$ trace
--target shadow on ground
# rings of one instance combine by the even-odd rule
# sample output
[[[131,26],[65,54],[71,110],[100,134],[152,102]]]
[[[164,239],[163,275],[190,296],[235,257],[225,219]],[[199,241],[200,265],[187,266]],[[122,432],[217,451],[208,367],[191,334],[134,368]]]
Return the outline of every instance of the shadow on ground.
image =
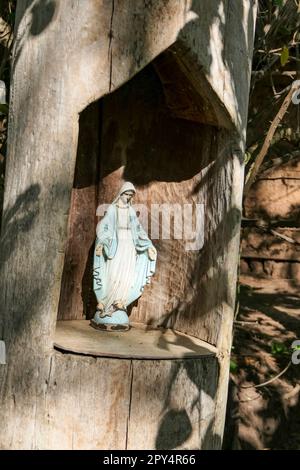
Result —
[[[233,351],[232,355],[233,367],[230,384],[226,426],[224,441],[224,449],[295,449],[300,450],[300,408],[299,404],[300,386],[300,365],[291,365],[281,377],[262,387],[252,387],[271,379],[284,370],[291,360],[291,344],[296,339],[300,339],[300,295],[287,279],[260,279],[242,275],[240,289],[240,309],[235,326]]]

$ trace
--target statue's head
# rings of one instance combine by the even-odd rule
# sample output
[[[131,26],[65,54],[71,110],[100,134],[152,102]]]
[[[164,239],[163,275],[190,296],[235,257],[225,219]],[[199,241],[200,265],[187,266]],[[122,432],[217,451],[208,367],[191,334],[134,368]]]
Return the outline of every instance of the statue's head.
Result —
[[[132,191],[126,191],[124,192],[120,195],[120,197],[121,199],[124,204],[129,204],[131,201],[135,193]]]
[[[134,196],[136,192],[135,188],[133,184],[129,182],[125,182],[122,187],[119,193],[119,197],[122,201],[125,204],[129,204]]]

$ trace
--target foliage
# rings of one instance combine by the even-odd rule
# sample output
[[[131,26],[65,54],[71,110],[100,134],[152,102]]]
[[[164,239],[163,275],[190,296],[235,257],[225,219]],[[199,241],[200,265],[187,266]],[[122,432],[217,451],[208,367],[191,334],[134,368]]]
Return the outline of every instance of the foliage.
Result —
[[[274,341],[271,344],[271,351],[272,355],[277,356],[290,355],[290,349],[286,344]]]
[[[10,71],[10,63],[13,41],[13,30],[15,18],[16,0],[0,0],[0,80],[3,80],[6,86],[7,96],[9,93]],[[7,127],[8,105],[6,104],[0,104],[0,220],[1,222],[2,205],[4,186],[5,161],[6,151]]]
[[[254,49],[247,137],[247,146],[245,158],[246,162],[246,173],[248,178],[270,127],[293,82],[300,79],[300,0],[259,0],[259,10],[257,19],[255,45]],[[293,151],[292,145],[297,149],[300,135],[300,109],[294,105],[289,107],[282,121],[276,130],[265,159],[266,164],[272,164],[269,159],[271,155],[277,152],[281,157],[284,142],[288,142],[292,153]]]
[[[236,373],[238,370],[238,364],[232,359],[230,359],[230,372],[232,373]]]

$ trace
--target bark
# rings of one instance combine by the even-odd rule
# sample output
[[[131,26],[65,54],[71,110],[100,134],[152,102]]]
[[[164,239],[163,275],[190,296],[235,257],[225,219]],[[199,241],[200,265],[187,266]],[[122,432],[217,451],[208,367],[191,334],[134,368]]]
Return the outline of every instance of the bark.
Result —
[[[1,245],[0,301],[1,311],[1,337],[7,345],[7,365],[0,368],[0,445],[2,449],[47,448],[179,448],[220,448],[224,426],[239,238],[239,227],[242,193],[243,157],[256,3],[213,0],[186,2],[177,1],[133,2],[129,10],[126,2],[68,0],[45,5],[18,0],[11,93],[8,153]],[[194,123],[179,122],[177,129],[188,144],[189,136],[194,136],[194,150],[189,149],[188,156],[206,165],[205,171],[191,175],[192,184],[184,183],[186,194],[193,189],[190,200],[208,191],[206,196],[207,218],[205,245],[200,255],[203,265],[194,256],[183,265],[182,251],[175,239],[173,248],[166,245],[161,252],[168,262],[173,251],[173,273],[162,269],[160,282],[163,302],[167,298],[172,281],[166,277],[174,275],[175,287],[181,283],[174,264],[182,263],[182,278],[193,297],[190,312],[172,320],[180,331],[186,331],[216,345],[219,353],[213,358],[151,361],[120,359],[107,359],[60,353],[53,348],[66,249],[73,241],[68,238],[68,222],[74,215],[70,210],[79,131],[78,114],[90,104],[120,87],[163,52],[175,44],[182,67],[201,103],[208,102],[213,110],[209,115],[211,128],[205,123],[201,153]],[[180,196],[180,185],[165,177],[161,187],[164,198]],[[186,154],[177,155],[169,134],[165,158],[174,159],[176,169]],[[155,302],[149,298],[140,311],[145,319],[155,308]],[[159,196],[159,185],[147,181],[149,200]],[[80,257],[80,274],[90,241],[87,236]],[[115,185],[108,183],[106,195],[113,193]],[[140,131],[135,121],[134,132]]]

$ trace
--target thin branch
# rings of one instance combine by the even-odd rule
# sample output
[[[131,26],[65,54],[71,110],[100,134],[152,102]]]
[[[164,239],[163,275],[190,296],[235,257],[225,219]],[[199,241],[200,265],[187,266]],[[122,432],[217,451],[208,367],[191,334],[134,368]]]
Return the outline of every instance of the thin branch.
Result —
[[[272,229],[270,229],[270,232],[277,237],[282,239],[290,243],[295,244],[300,244],[297,240],[295,240],[292,238],[278,232]]]
[[[284,100],[279,110],[271,124],[265,139],[262,147],[256,158],[251,172],[245,185],[244,194],[246,196],[255,180],[261,165],[268,151],[271,144],[272,139],[278,126],[282,120],[289,106],[296,91],[296,87],[292,84],[289,91]]]
[[[255,385],[240,385],[240,388],[246,389],[249,388],[259,388],[268,385],[276,380],[280,377],[285,373],[286,373],[290,366],[291,366],[292,362],[290,361],[286,367],[278,374],[274,377],[262,383]]]

